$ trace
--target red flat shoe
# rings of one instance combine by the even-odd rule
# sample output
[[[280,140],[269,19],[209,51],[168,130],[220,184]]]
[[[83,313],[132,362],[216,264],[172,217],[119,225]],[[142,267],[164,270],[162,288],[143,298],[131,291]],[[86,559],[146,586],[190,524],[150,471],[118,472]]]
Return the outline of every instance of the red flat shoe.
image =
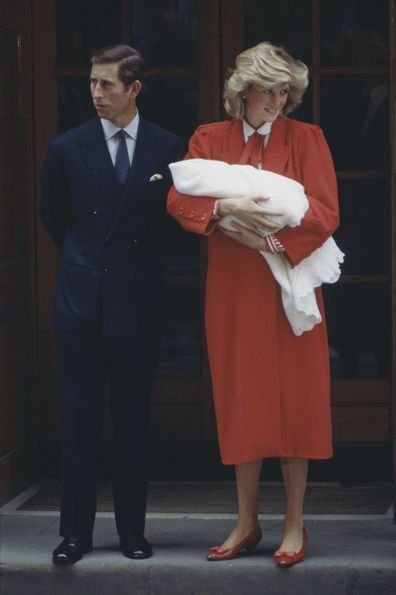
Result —
[[[277,550],[274,554],[275,560],[279,567],[286,568],[290,567],[304,559],[308,538],[307,533],[305,529],[303,529],[303,542],[302,546],[300,550],[296,552],[285,551]]]
[[[236,545],[231,548],[224,548],[220,546],[211,547],[208,552],[207,559],[209,561],[215,561],[226,560],[235,558],[244,547],[248,552],[252,552],[256,547],[260,541],[262,537],[261,527],[258,524],[253,531],[249,535]]]

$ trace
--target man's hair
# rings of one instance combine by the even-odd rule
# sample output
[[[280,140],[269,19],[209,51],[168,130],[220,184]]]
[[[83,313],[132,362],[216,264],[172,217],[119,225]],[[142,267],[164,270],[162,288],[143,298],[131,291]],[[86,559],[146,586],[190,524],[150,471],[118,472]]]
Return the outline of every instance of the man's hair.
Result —
[[[119,79],[123,82],[126,87],[130,86],[135,80],[139,80],[144,87],[144,81],[146,74],[146,67],[143,59],[140,53],[130,46],[120,44],[103,48],[95,51],[91,57],[91,64],[99,64],[118,63],[118,73]]]

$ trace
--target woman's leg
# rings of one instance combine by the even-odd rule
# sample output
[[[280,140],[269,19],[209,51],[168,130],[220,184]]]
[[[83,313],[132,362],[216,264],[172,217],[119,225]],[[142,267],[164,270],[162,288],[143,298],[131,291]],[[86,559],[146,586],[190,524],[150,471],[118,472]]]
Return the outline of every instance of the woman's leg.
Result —
[[[262,464],[262,460],[255,460],[247,463],[243,463],[235,465],[237,487],[238,505],[238,520],[235,528],[223,544],[222,547],[226,548],[230,548],[235,546],[251,532],[258,524],[257,512],[259,483]]]
[[[308,459],[298,458],[281,458],[281,465],[286,494],[286,500],[287,504],[283,535],[282,541],[279,549],[283,551],[291,551],[295,552],[300,550],[303,542],[303,528],[304,524],[303,517],[303,512],[304,498],[307,480],[308,466]]]

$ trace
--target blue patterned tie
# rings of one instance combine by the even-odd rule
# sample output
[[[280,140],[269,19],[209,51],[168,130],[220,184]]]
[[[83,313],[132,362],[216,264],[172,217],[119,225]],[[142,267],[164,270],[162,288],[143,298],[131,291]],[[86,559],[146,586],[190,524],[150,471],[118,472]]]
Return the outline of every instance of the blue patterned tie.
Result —
[[[126,183],[129,173],[130,165],[127,147],[126,140],[127,133],[122,129],[117,132],[115,136],[119,139],[119,145],[117,151],[115,163],[115,167],[118,179],[121,185],[124,186]]]

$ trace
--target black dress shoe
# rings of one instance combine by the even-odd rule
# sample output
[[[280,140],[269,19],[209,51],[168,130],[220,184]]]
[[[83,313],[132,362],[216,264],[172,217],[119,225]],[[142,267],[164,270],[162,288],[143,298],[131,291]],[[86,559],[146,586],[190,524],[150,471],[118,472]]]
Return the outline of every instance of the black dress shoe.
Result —
[[[88,553],[92,551],[92,539],[82,539],[74,537],[66,537],[53,552],[52,557],[54,564],[61,565],[73,564],[81,559],[84,553]]]
[[[141,559],[145,559],[151,557],[153,552],[151,544],[143,537],[138,539],[129,540],[122,538],[120,540],[120,544],[123,555],[128,558],[137,560]]]

